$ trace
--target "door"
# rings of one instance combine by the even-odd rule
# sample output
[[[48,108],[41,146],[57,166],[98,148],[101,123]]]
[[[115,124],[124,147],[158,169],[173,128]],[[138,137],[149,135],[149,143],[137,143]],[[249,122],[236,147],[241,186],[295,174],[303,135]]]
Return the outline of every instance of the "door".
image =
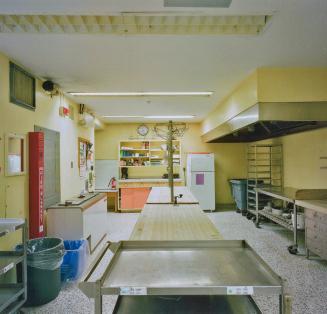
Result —
[[[60,202],[60,134],[59,132],[37,126],[34,127],[35,131],[44,133],[44,183],[44,207],[45,209],[54,204]]]
[[[215,210],[215,172],[191,172],[191,184],[190,189],[192,193],[199,202],[200,206],[203,210]]]

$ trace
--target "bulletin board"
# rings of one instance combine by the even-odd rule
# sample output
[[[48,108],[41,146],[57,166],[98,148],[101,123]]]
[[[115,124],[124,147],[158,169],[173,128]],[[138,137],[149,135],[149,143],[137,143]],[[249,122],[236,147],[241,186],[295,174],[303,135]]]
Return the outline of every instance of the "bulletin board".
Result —
[[[88,151],[88,147],[90,143],[88,140],[81,138],[79,138],[78,141],[78,159],[79,173],[80,177],[86,178],[87,176],[87,165]]]

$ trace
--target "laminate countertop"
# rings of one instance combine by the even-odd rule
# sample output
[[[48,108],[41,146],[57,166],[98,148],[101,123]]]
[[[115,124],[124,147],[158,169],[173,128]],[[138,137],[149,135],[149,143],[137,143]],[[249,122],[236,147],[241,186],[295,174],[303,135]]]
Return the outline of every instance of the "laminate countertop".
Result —
[[[88,194],[85,198],[85,199],[82,198],[80,199],[77,197],[69,199],[68,201],[72,201],[74,202],[70,205],[66,206],[64,202],[53,205],[47,208],[47,210],[59,209],[68,208],[76,208],[82,210],[80,211],[84,211],[89,208],[96,203],[107,197],[107,193],[95,193],[93,194]]]
[[[117,181],[120,183],[129,183],[146,182],[159,182],[168,183],[168,179],[156,178],[142,178],[138,179],[121,179]],[[182,179],[174,179],[174,182],[182,182]]]

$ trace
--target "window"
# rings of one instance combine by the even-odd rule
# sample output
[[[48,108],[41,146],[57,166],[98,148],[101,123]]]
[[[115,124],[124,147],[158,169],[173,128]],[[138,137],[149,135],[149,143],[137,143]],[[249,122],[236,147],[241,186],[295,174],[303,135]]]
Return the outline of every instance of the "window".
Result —
[[[10,61],[10,102],[16,104],[31,110],[35,110],[36,105],[35,104],[35,78],[24,70],[15,64]]]

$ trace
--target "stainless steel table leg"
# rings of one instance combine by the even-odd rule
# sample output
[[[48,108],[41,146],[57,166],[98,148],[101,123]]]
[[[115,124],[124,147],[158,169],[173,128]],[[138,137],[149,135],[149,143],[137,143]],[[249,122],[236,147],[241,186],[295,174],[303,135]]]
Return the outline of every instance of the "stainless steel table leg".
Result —
[[[283,300],[283,314],[292,314],[292,297],[289,295],[284,295]]]
[[[256,197],[256,221],[255,223],[256,227],[259,227],[259,197],[258,193],[259,194],[257,190],[256,191],[256,195],[255,193]]]
[[[294,207],[294,244],[297,248],[298,241],[297,232],[297,207],[294,203],[293,209]]]
[[[279,296],[279,312],[280,314],[284,314],[284,301],[283,296],[281,293]]]
[[[297,207],[294,202],[293,210],[294,220],[293,222],[294,224],[293,228],[294,244],[288,247],[289,252],[292,254],[297,254],[298,252],[298,237],[297,230],[298,232],[297,225]]]
[[[95,314],[102,314],[102,302],[101,285],[101,281],[99,280],[97,280],[96,285],[96,290],[94,302],[95,302]]]

